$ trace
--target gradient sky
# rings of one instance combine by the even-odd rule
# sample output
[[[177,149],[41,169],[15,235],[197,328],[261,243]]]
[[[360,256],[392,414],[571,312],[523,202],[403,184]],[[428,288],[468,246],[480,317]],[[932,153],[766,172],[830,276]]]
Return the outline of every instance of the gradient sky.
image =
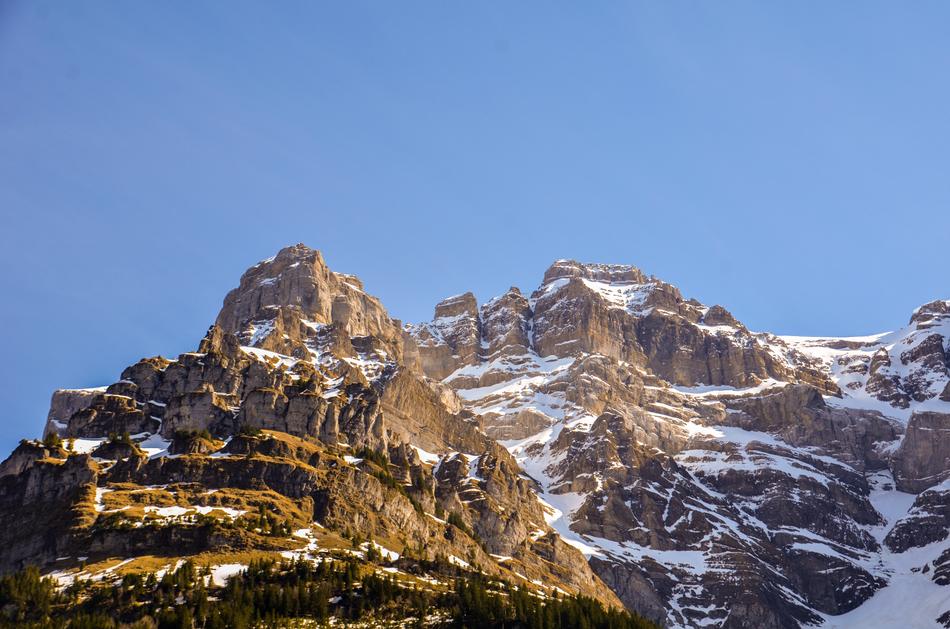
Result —
[[[686,295],[725,305],[753,329],[809,335],[863,334],[902,326],[919,303],[950,295],[950,5],[945,2],[351,2],[61,2],[0,0],[0,246],[3,344],[0,365],[0,451],[41,432],[52,389],[107,384],[139,357],[193,350],[243,269],[287,244],[302,242],[323,250],[332,269],[358,274],[397,318],[425,320],[440,297],[472,289],[483,301],[514,284],[530,291],[554,258],[631,263],[680,286]]]

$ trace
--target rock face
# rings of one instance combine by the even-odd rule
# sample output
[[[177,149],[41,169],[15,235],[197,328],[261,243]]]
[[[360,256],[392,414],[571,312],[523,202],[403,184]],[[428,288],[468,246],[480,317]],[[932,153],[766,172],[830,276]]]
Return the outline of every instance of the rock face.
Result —
[[[477,363],[480,349],[481,322],[475,297],[471,292],[444,299],[436,306],[433,320],[429,323],[410,330],[411,336],[417,345],[422,367],[425,373],[444,378],[461,366]]]
[[[677,288],[630,266],[556,261],[529,295],[514,287],[481,305],[470,292],[438,302],[431,322],[402,326],[355,277],[330,271],[319,252],[297,244],[247,270],[194,353],[144,359],[125,369],[117,383],[98,389],[56,391],[42,442],[23,442],[0,467],[0,570],[11,570],[32,561],[52,571],[61,557],[128,558],[158,553],[303,552],[268,528],[273,517],[347,540],[377,539],[420,560],[446,559],[550,593],[555,587],[632,609],[670,627],[748,627],[853,626],[879,606],[914,606],[903,593],[950,583],[950,357],[950,301],[931,302],[915,311],[907,327],[888,334],[840,339],[788,337],[752,332],[724,307],[685,298]],[[918,604],[915,617],[950,619],[950,590]]]
[[[88,455],[76,455],[63,460],[46,458],[38,459],[15,474],[4,475],[0,480],[0,520],[3,542],[2,560],[4,569],[27,564],[42,564],[50,562],[67,551],[70,546],[73,532],[88,524],[90,516],[86,507],[95,491],[96,465]]]
[[[216,322],[224,331],[242,335],[258,335],[258,342],[250,345],[262,346],[268,333],[269,323],[277,324],[278,312],[294,313],[298,321],[312,321],[318,324],[339,326],[352,337],[367,336],[395,336],[395,330],[392,322],[377,299],[365,293],[361,282],[353,276],[335,273],[328,269],[320,252],[299,244],[280,251],[276,256],[249,269],[241,278],[239,287],[228,293]],[[271,343],[278,344],[281,340],[275,338]]]
[[[60,446],[48,446],[42,443],[23,440],[11,454],[0,466],[0,477],[16,475],[31,467],[38,461],[51,458],[61,459],[67,456],[67,452]]]
[[[950,477],[950,413],[922,412],[915,412],[908,423],[905,437],[893,457],[894,476],[899,490],[916,493],[935,485]]]
[[[409,328],[411,334],[431,359],[423,361],[423,371],[432,378],[443,379],[458,369],[491,360],[502,349],[513,355],[529,350],[540,356],[568,357],[583,354],[597,354],[640,365],[673,384],[751,386],[769,378],[808,382],[829,393],[837,388],[824,374],[805,365],[795,366],[780,358],[721,306],[706,307],[694,300],[684,300],[678,289],[626,265],[587,265],[560,259],[546,271],[542,284],[527,301],[516,288],[484,305],[479,315],[471,292],[438,304],[434,321]]]
[[[467,347],[477,346],[472,335],[481,327],[480,353],[462,355],[437,335],[418,338],[429,323],[408,330],[443,359],[437,369],[424,362],[423,371],[455,388],[464,406],[477,416],[485,433],[506,445],[523,468],[540,483],[542,499],[556,509],[550,522],[564,538],[583,548],[598,574],[628,606],[671,626],[787,627],[821,622],[822,615],[837,616],[859,607],[898,574],[880,557],[882,540],[895,523],[887,502],[901,490],[918,491],[941,480],[950,468],[933,436],[924,444],[921,419],[909,419],[917,404],[939,404],[947,384],[948,302],[935,302],[917,310],[908,328],[888,335],[849,339],[816,339],[752,333],[727,310],[684,298],[676,288],[632,267],[559,261],[552,265],[527,301],[514,290],[483,305],[477,326],[468,327]]]
[[[904,430],[901,424],[884,416],[879,412],[856,409],[838,408],[828,405],[819,391],[809,385],[788,385],[759,395],[731,398],[725,396],[721,398],[729,411],[724,423],[752,430],[772,433],[793,446],[814,448],[861,471],[870,471],[888,468],[887,456],[879,449],[878,444],[895,442]]]
[[[887,534],[884,543],[893,552],[902,553],[912,548],[923,548],[945,540],[950,536],[950,484],[945,482],[922,492],[915,498],[911,508],[895,525]]]

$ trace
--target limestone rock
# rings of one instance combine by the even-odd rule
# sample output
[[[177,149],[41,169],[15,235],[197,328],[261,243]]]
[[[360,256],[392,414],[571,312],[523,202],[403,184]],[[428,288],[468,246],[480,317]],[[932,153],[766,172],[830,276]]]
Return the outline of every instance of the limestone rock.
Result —
[[[57,434],[74,414],[89,407],[101,392],[93,389],[62,389],[54,392],[52,396],[46,425],[44,429],[44,435],[51,433]]]
[[[66,458],[69,454],[61,447],[49,447],[40,442],[23,440],[0,465],[0,477],[18,475],[32,466],[38,461],[51,458]]]
[[[915,499],[911,510],[893,526],[883,542],[894,553],[902,553],[912,548],[923,547],[943,540],[950,536],[950,484],[945,482],[920,492]]]
[[[500,353],[516,355],[525,353],[530,345],[529,330],[532,312],[529,302],[516,287],[511,287],[505,294],[490,301],[483,305],[480,312],[482,346],[488,356],[495,356]]]
[[[765,395],[724,400],[728,408],[737,412],[727,414],[726,422],[753,430],[768,432],[779,435],[788,443],[795,446],[811,446],[838,458],[859,469],[884,469],[887,465],[877,445],[895,442],[903,431],[900,425],[876,412],[834,408],[827,405],[818,391],[809,385],[790,385],[767,391]]]
[[[906,434],[893,459],[893,470],[898,489],[909,492],[916,493],[938,484],[950,476],[950,413],[915,412],[908,423]]]
[[[417,347],[421,365],[423,372],[437,380],[441,380],[462,366],[476,364],[479,359],[481,332],[481,323],[477,303],[471,292],[447,298],[436,305],[433,320],[429,323],[409,328],[409,336]]]
[[[216,323],[226,332],[242,333],[250,322],[272,320],[273,308],[294,308],[310,320],[318,323],[342,325],[351,336],[384,336],[393,332],[394,326],[377,300],[364,292],[361,284],[348,275],[332,273],[327,266],[320,252],[300,244],[280,250],[273,259],[262,262],[248,270],[241,278],[240,286],[228,293]]]
[[[74,455],[60,462],[39,462],[24,469],[19,473],[0,477],[0,570],[7,571],[30,565],[40,565],[71,552],[72,531],[85,524],[97,477],[96,465],[88,455]]]

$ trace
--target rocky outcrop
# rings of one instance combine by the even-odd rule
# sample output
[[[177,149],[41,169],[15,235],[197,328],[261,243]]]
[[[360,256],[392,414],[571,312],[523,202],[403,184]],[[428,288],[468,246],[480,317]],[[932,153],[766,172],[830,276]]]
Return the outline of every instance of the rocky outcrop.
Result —
[[[533,294],[534,314],[532,321],[533,339],[533,349],[541,356],[553,355],[563,357],[586,353],[596,353],[631,362],[642,362],[635,336],[634,321],[624,309],[611,307],[611,302],[590,288],[583,278],[576,277],[560,278],[544,285]]]
[[[136,404],[134,399],[125,395],[115,395],[108,392],[97,395],[89,405],[71,416],[65,429],[59,432],[64,435],[82,437],[92,437],[125,432],[132,433],[153,432],[159,427],[159,422],[151,416],[146,414],[143,408]]]
[[[910,397],[903,389],[900,375],[894,372],[892,359],[887,349],[881,348],[874,353],[868,366],[868,375],[866,387],[867,392],[876,398],[901,408],[908,408],[910,401]]]
[[[751,386],[766,378],[807,382],[829,392],[836,392],[836,387],[817,371],[806,368],[790,368],[788,363],[779,360],[721,305],[707,308],[698,302],[684,299],[676,288],[654,278],[648,278],[635,268],[615,265],[585,265],[570,261],[559,261],[548,270],[541,287],[535,293],[534,347],[542,356],[551,353],[561,356],[574,352],[599,353],[625,361],[646,365],[650,371],[672,383],[689,386],[697,384]]]
[[[933,400],[950,401],[950,396],[945,395],[950,383],[950,314],[947,300],[938,300],[922,306],[916,310],[905,328],[885,334],[851,339],[816,339],[788,337],[784,340],[802,353],[811,364],[830,371],[846,390],[859,394],[865,394],[897,409],[910,409],[917,404]]]
[[[415,371],[420,369],[418,362],[420,355],[411,337],[404,334],[400,323],[392,319],[377,299],[366,292],[360,280],[354,276],[330,271],[320,252],[299,244],[281,250],[274,258],[263,261],[245,272],[238,287],[227,294],[216,323],[224,332],[233,333],[241,344],[320,364],[348,358],[356,362],[368,378],[373,379],[388,367],[400,364]]]
[[[339,325],[349,336],[375,336],[381,338],[393,337],[397,330],[378,300],[366,293],[358,279],[350,275],[338,274],[329,270],[320,252],[299,244],[281,250],[275,257],[252,267],[242,276],[238,287],[228,293],[216,322],[224,331],[239,335],[269,336],[266,323],[275,319],[277,311],[296,312],[300,319],[317,323]]]
[[[379,399],[379,407],[384,417],[388,418],[394,440],[414,444],[424,449],[435,452],[454,450],[464,452],[480,452],[489,446],[489,440],[478,429],[478,425],[469,413],[455,413],[446,405],[443,393],[421,381],[405,370],[399,370],[387,382]]]
[[[943,383],[948,382],[950,375],[950,350],[946,349],[947,340],[942,334],[934,333],[928,335],[920,334],[920,340],[911,348],[900,353],[900,360],[902,365],[914,365],[902,382],[903,388],[909,398],[917,402],[923,402],[929,400],[936,394],[942,393]]]
[[[209,454],[220,449],[223,444],[217,442],[206,433],[195,431],[185,431],[181,430],[177,431],[168,447],[168,452],[173,455],[192,454]]]
[[[939,325],[943,319],[950,315],[950,300],[935,300],[916,308],[909,321],[913,324],[916,324],[918,328],[927,329]]]
[[[46,435],[51,433],[58,434],[63,425],[76,413],[89,407],[102,391],[95,389],[61,389],[54,392],[52,396],[46,424],[43,434]]]
[[[97,466],[88,455],[74,455],[64,459],[44,459],[23,469],[20,473],[6,475],[0,478],[0,570],[8,571],[21,568],[28,564],[41,565],[50,562],[58,556],[70,553],[75,531],[89,524],[92,498],[97,478]]]
[[[481,349],[481,321],[476,300],[473,294],[469,292],[448,298],[436,305],[433,320],[428,323],[410,327],[407,335],[416,344],[421,366],[424,373],[437,380],[441,380],[461,367],[478,363]]]
[[[946,539],[950,534],[950,484],[946,482],[921,492],[916,498],[911,508],[905,516],[900,519],[888,533],[884,541],[886,546],[895,553],[902,553],[912,548],[925,546]]]
[[[940,483],[950,477],[950,413],[915,412],[908,423],[906,435],[893,457],[892,466],[897,487],[902,491],[917,493]]]
[[[732,412],[726,414],[723,423],[775,434],[791,445],[813,447],[860,470],[886,469],[887,463],[881,444],[894,444],[903,430],[900,424],[883,416],[879,412],[834,408],[827,405],[819,391],[809,385],[789,385],[768,391],[765,395],[733,398],[724,397],[724,403]]]
[[[39,461],[46,459],[56,459],[65,458],[69,454],[59,445],[48,446],[41,442],[22,440],[9,456],[0,465],[0,478],[5,476],[18,475]]]
[[[529,331],[532,312],[529,302],[517,287],[512,287],[504,294],[491,300],[482,306],[480,313],[481,327],[481,345],[486,356],[490,358],[502,355],[522,355],[527,351],[530,345]]]
[[[172,437],[178,430],[212,430],[224,434],[233,429],[235,410],[239,401],[235,394],[217,394],[210,383],[203,383],[197,390],[173,397],[165,406],[161,431],[167,437]]]
[[[529,481],[522,477],[520,468],[508,452],[494,443],[483,453],[475,458],[456,453],[440,463],[435,472],[436,478],[439,482],[439,498],[451,507],[456,504],[459,509],[464,505],[473,515],[473,528],[480,539],[484,540],[490,551],[500,555],[512,555],[527,538],[532,531],[546,529],[543,510],[537,500]]]
[[[131,457],[140,458],[146,458],[145,454],[137,444],[130,440],[119,439],[111,439],[101,444],[90,453],[95,459],[114,460],[123,460]]]

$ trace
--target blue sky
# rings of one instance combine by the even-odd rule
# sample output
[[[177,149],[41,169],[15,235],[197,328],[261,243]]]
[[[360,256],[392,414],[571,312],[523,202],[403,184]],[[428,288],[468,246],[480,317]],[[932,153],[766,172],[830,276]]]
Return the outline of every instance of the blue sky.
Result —
[[[938,2],[597,2],[434,2],[246,3],[242,2],[82,3],[0,0],[0,246],[3,343],[0,450],[40,432],[53,388],[112,383],[125,365],[145,356],[193,349],[243,269],[287,244],[301,241],[323,250],[333,269],[358,274],[397,318],[424,320],[440,297],[472,289],[483,301],[514,284],[531,291],[551,261],[561,257],[634,264],[708,303],[723,303],[752,328],[802,334],[861,334],[902,326],[916,304],[950,295],[950,77],[949,4]]]

